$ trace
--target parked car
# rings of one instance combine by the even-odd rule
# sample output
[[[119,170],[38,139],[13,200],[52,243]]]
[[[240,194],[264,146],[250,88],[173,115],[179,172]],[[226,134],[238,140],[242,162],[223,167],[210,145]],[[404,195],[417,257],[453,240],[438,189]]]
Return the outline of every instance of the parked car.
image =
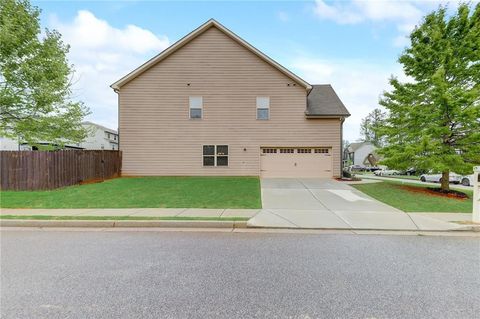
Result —
[[[405,175],[410,176],[415,175],[416,171],[416,169],[412,167],[413,168],[410,168],[405,171]]]
[[[464,186],[473,186],[474,183],[473,178],[474,177],[473,174],[472,175],[462,176],[461,175],[460,183]]]
[[[365,166],[356,164],[357,165],[351,165],[348,167],[349,171],[363,171],[365,168]]]
[[[387,176],[398,175],[401,173],[397,170],[394,170],[383,169],[379,170],[376,170],[374,173],[374,175],[379,176]]]
[[[423,182],[433,182],[440,183],[442,180],[442,174],[423,174],[420,176],[420,180]],[[449,181],[450,183],[459,184],[461,180],[461,176],[454,173],[451,173],[449,176]]]

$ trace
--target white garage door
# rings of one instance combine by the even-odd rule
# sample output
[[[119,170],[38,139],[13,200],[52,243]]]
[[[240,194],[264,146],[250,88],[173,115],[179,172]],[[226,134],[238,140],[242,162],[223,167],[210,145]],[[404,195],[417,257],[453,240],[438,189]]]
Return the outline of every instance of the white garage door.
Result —
[[[331,178],[333,175],[333,163],[331,153],[331,148],[313,147],[300,147],[296,148],[278,147],[274,148],[270,147],[261,147],[261,177],[301,177],[324,178]]]

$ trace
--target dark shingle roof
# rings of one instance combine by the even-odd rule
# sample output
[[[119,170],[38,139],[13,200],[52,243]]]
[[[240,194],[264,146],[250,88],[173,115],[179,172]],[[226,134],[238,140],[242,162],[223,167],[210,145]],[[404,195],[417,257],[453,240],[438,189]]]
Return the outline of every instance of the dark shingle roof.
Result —
[[[306,116],[350,116],[350,114],[342,102],[339,98],[334,90],[331,85],[327,84],[325,85],[312,85],[312,88],[307,97],[307,105]]]

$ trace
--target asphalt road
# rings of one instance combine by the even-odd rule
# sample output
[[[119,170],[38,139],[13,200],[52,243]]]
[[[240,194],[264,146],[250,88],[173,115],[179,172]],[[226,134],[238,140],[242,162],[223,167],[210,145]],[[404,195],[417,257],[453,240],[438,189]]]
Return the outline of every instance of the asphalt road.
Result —
[[[397,236],[333,234],[299,234],[170,232],[28,231],[8,231],[1,233],[1,318],[318,318],[480,318],[480,239],[472,237]]]

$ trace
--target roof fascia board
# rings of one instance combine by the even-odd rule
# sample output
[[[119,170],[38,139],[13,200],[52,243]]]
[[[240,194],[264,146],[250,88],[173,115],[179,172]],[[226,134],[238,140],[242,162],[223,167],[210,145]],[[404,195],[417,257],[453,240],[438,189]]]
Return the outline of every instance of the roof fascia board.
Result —
[[[311,119],[318,118],[341,118],[339,119],[345,118],[350,116],[350,114],[334,115],[335,114],[329,115],[328,114],[322,115],[312,115],[306,114],[304,115],[308,118],[313,118]]]

